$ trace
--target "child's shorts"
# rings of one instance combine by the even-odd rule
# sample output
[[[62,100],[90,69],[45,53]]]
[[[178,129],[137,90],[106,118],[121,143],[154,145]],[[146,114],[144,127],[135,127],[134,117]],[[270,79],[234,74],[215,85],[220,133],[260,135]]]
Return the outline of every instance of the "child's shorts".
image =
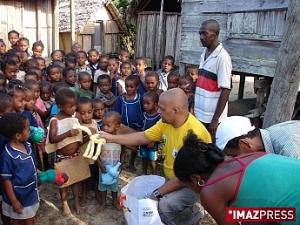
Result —
[[[152,161],[156,161],[157,159],[157,150],[152,148],[140,148],[139,153],[140,157],[143,159],[147,159]]]
[[[3,215],[4,215],[10,218],[15,219],[27,219],[35,217],[36,214],[39,207],[39,203],[37,203],[31,206],[24,207],[21,214],[19,214],[14,211],[12,206],[8,204],[3,201],[2,204],[2,211]]]
[[[102,192],[107,191],[109,189],[111,189],[112,192],[118,192],[118,180],[117,178],[117,182],[111,185],[109,185],[103,184],[102,179],[102,175],[100,172],[99,177],[99,179],[98,190]]]

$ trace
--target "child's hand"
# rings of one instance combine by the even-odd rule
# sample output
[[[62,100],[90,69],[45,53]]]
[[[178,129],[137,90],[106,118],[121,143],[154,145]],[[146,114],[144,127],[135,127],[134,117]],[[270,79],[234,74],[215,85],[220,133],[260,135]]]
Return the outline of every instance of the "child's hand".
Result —
[[[80,132],[76,129],[72,129],[68,131],[68,136],[70,137],[77,136],[79,133]]]
[[[12,203],[12,206],[14,211],[19,214],[22,214],[23,207],[19,201],[16,201]]]
[[[92,133],[92,134],[96,134],[97,132],[97,130],[93,128],[89,128]]]

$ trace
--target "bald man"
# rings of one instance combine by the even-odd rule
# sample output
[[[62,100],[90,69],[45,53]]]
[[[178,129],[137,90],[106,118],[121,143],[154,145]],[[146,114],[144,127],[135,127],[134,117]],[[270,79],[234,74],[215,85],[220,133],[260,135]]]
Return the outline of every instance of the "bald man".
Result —
[[[231,58],[218,39],[220,30],[218,22],[214,20],[208,20],[203,22],[199,30],[200,40],[202,44],[205,48],[200,58],[199,75],[197,82],[195,96],[195,109],[194,109],[196,117],[207,127],[213,137],[214,136],[218,125],[223,119],[227,117],[228,109],[228,102],[231,86],[231,75],[232,69]]]
[[[157,122],[154,126],[143,132],[139,132],[125,135],[113,135],[102,132],[99,134],[109,142],[118,143],[122,145],[146,145],[152,142],[157,142],[162,140],[163,144],[163,150],[165,157],[163,167],[164,173],[168,181],[164,185],[157,189],[152,193],[151,198],[159,200],[159,213],[163,222],[168,225],[191,225],[198,224],[201,217],[201,213],[193,210],[193,207],[197,201],[197,196],[193,191],[185,187],[186,186],[175,177],[173,169],[174,160],[183,144],[183,140],[189,130],[193,130],[204,142],[211,143],[211,136],[202,123],[197,120],[193,115],[189,113],[188,106],[188,99],[185,93],[180,88],[174,88],[165,92],[160,95],[158,106],[161,116],[161,120]]]

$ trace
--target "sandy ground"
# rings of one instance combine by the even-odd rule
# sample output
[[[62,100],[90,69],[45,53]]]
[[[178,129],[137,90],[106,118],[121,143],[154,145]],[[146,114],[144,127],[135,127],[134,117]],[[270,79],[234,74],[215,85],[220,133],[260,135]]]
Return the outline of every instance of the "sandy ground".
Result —
[[[57,187],[50,185],[44,185],[40,187],[41,204],[37,216],[37,225],[123,225],[124,223],[123,213],[114,209],[111,205],[111,198],[108,199],[109,206],[101,213],[95,213],[98,206],[94,193],[92,191],[88,193],[88,197],[87,204],[83,206],[83,211],[81,215],[76,215],[72,207],[73,203],[71,198],[72,194],[69,194],[70,199],[69,204],[73,213],[70,217],[66,218],[62,216],[60,200]],[[246,114],[248,110],[253,107],[253,98],[255,98],[255,94],[253,92],[253,78],[247,78],[245,88],[245,98],[251,98],[244,101],[235,101],[237,98],[239,76],[233,76],[233,89],[230,96],[230,100],[231,102],[229,106],[230,114]],[[122,187],[138,174],[138,172],[134,174],[123,170],[120,176],[120,188]],[[215,223],[207,213],[200,224],[203,225],[215,225]],[[137,166],[141,169],[141,164],[138,160]]]

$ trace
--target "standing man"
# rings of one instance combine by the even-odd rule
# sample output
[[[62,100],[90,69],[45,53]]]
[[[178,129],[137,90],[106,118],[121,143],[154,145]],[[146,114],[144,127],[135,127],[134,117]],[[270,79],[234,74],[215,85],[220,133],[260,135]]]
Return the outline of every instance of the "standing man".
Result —
[[[231,75],[232,69],[231,58],[218,39],[220,30],[218,22],[214,20],[208,20],[203,22],[199,30],[200,40],[203,46],[206,47],[200,58],[199,72],[199,76],[197,83],[195,97],[195,115],[208,129],[214,138],[217,127],[222,120],[222,119],[227,117],[228,109],[228,102],[231,86]]]
[[[146,145],[152,142],[163,140],[163,152],[165,156],[163,167],[163,171],[168,181],[162,186],[157,189],[152,193],[151,198],[159,200],[159,204],[158,206],[161,219],[166,225],[194,225],[198,224],[201,217],[201,212],[193,210],[193,207],[197,201],[197,195],[190,189],[185,186],[180,180],[175,177],[173,169],[174,160],[183,144],[183,140],[190,129],[202,140],[207,143],[211,143],[211,138],[209,133],[200,121],[198,121],[193,115],[189,113],[188,106],[188,99],[184,91],[179,88],[174,88],[162,93],[160,96],[158,105],[161,116],[161,120],[159,121],[152,127],[143,132],[134,133],[123,135],[112,135],[104,132],[100,132],[100,137],[105,138],[109,142],[117,143],[123,145]]]

